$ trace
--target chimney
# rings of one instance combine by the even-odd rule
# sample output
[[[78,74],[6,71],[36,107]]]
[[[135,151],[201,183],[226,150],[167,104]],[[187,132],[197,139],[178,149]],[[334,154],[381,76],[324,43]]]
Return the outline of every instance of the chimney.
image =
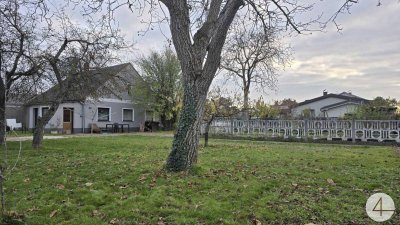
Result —
[[[326,96],[328,93],[326,89],[323,91],[323,96]]]

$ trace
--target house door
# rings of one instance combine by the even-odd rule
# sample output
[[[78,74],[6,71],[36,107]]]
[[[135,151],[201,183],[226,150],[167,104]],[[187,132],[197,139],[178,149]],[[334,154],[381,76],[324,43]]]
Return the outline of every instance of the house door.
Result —
[[[33,108],[33,128],[36,128],[38,120],[39,112],[39,108]]]
[[[73,133],[73,115],[74,109],[72,108],[65,108],[64,106],[63,111],[63,127],[64,133],[69,134]]]

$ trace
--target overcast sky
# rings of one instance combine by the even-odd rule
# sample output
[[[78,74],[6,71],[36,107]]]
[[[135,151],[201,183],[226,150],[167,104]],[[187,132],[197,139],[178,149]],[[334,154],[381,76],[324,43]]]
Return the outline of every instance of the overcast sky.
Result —
[[[290,67],[280,73],[279,79],[278,90],[269,94],[263,94],[266,101],[279,100],[285,98],[291,98],[300,101],[320,96],[325,89],[331,93],[339,93],[345,91],[350,91],[354,94],[364,98],[371,99],[377,96],[400,98],[400,2],[393,0],[382,0],[382,5],[377,7],[377,0],[369,0],[355,5],[351,10],[351,14],[340,15],[339,22],[343,29],[339,34],[332,23],[325,32],[315,32],[309,35],[299,35],[285,39],[286,43],[291,45],[294,51],[294,59]],[[135,41],[135,56],[147,53],[152,50],[160,50],[167,43],[164,35],[169,36],[168,26],[162,27],[163,35],[158,27],[143,36],[138,36],[137,32],[144,29],[146,25],[139,22],[144,18],[130,13],[119,13],[117,20],[129,39]],[[324,12],[325,17],[339,7],[341,1],[321,2],[317,1],[321,4],[314,13]],[[262,94],[254,89],[251,93],[252,98],[256,98]],[[216,83],[220,84],[224,77],[218,77]]]

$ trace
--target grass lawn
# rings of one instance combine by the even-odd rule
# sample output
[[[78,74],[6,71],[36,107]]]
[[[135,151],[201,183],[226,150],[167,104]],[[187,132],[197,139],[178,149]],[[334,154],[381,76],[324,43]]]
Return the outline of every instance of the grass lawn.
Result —
[[[365,203],[369,196],[376,192],[384,192],[393,198],[397,207],[400,208],[400,158],[391,147],[379,147],[297,143],[253,142],[255,141],[210,140],[210,147],[200,149],[198,166],[189,173],[180,173],[174,174],[163,172],[162,167],[170,149],[171,137],[143,136],[111,136],[84,138],[73,138],[44,141],[45,148],[39,152],[30,150],[30,141],[22,143],[24,149],[20,162],[5,182],[7,207],[11,216],[20,218],[27,224],[74,224],[81,225],[94,224],[271,224],[376,224],[365,214]],[[398,210],[392,219],[381,224],[400,224],[400,216]],[[9,143],[9,157],[15,159],[17,143]]]

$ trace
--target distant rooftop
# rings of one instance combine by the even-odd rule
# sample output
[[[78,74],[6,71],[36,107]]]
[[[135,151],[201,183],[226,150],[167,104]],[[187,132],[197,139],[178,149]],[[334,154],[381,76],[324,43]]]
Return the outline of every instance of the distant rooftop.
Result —
[[[299,106],[307,104],[324,99],[332,97],[335,98],[343,99],[345,101],[356,103],[368,102],[368,100],[352,94],[351,92],[343,92],[338,94],[328,93],[325,89],[323,92],[323,95],[312,99],[306,100],[297,104],[297,106]]]

